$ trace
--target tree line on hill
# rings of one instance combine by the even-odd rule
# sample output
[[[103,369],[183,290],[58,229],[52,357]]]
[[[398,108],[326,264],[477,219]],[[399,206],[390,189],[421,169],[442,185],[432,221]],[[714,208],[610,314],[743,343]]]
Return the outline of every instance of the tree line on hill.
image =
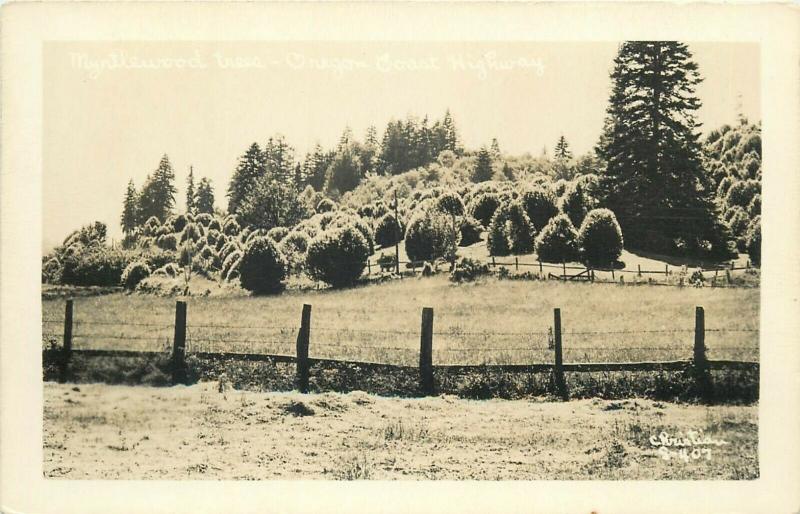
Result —
[[[190,240],[223,275],[229,276],[231,267],[223,266],[233,252],[224,227],[233,222],[242,230],[227,229],[229,233],[246,234],[236,249],[243,258],[248,238],[272,236],[278,247],[284,230],[303,252],[287,251],[286,261],[308,262],[311,240],[325,241],[329,252],[339,252],[341,269],[358,269],[341,258],[354,248],[373,250],[375,245],[405,240],[406,250],[425,259],[452,258],[455,244],[474,244],[484,231],[491,255],[536,251],[553,259],[607,261],[625,247],[656,253],[723,260],[736,251],[748,251],[758,264],[760,251],[761,128],[740,117],[736,126],[725,126],[701,138],[695,112],[701,106],[695,90],[702,78],[687,46],[678,42],[626,42],[620,46],[611,75],[613,85],[602,133],[593,152],[575,157],[563,135],[555,143],[552,158],[544,148],[540,155],[513,156],[502,152],[497,138],[478,150],[464,149],[450,111],[432,124],[427,117],[389,121],[379,142],[375,127],[369,127],[362,142],[347,127],[335,147],[325,151],[319,144],[300,160],[284,137],[276,134],[262,146],[253,142],[238,161],[227,188],[227,213],[214,209],[213,187],[204,177],[195,188],[193,173],[189,175],[184,221],[175,212],[174,172],[166,155],[139,191],[129,183],[121,220],[128,248],[154,246],[165,251],[177,251]],[[363,242],[351,230],[345,241],[334,242],[328,231],[349,225],[367,241]],[[582,234],[587,220],[599,236]],[[202,229],[212,223],[220,228]]]

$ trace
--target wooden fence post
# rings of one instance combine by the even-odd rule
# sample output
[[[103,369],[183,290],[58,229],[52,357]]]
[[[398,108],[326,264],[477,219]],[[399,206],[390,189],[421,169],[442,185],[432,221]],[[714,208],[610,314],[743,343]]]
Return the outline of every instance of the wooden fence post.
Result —
[[[519,271],[519,266],[518,257],[515,257],[515,267],[516,271]]]
[[[187,378],[185,356],[186,338],[187,305],[185,301],[177,301],[176,304],[174,333],[172,359],[172,384],[185,383]]]
[[[563,400],[568,400],[568,394],[564,375],[563,364],[562,342],[561,321],[561,317],[560,308],[554,308],[554,343],[555,351],[554,374],[554,380],[557,392]]]
[[[428,395],[434,394],[434,382],[432,360],[432,344],[433,322],[434,313],[433,308],[425,307],[422,311],[419,367],[420,371],[420,387],[423,394]]]
[[[612,281],[615,281],[615,272],[613,266],[611,269],[612,279]]]
[[[565,261],[563,259],[562,261],[563,279],[565,281],[567,280],[566,267]]]
[[[302,393],[308,393],[309,371],[309,362],[308,358],[310,338],[311,305],[305,303],[302,309],[301,322],[296,345],[296,354],[297,359],[296,368],[296,378],[298,390]]]
[[[639,264],[637,265],[638,271],[637,276],[640,277],[642,276],[641,267],[641,265]]]
[[[543,273],[543,266],[541,260],[538,260],[537,258],[539,267],[540,274]]]
[[[492,255],[492,266],[494,267],[496,266],[495,257],[496,256]]]
[[[369,259],[367,261],[368,272],[368,276],[371,275],[371,263]]]
[[[665,263],[665,276],[668,276],[669,273],[668,264]]]
[[[695,335],[693,355],[693,362],[696,384],[698,392],[705,399],[709,399],[711,392],[711,380],[708,363],[706,355],[704,311],[703,307],[697,305],[695,313]]]
[[[71,359],[72,350],[73,328],[73,299],[67,299],[66,302],[65,309],[64,328],[62,352],[59,364],[59,379],[63,384],[67,379],[69,363]]]

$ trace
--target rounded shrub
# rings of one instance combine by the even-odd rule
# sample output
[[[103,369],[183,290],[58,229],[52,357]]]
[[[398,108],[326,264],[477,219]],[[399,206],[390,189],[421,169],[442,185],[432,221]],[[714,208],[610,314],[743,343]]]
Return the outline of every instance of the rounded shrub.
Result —
[[[152,215],[145,223],[143,229],[144,235],[149,236],[155,236],[157,231],[162,226],[158,218]]]
[[[511,253],[521,254],[532,252],[534,245],[535,231],[534,227],[526,213],[522,202],[517,200],[503,203],[494,214],[489,230],[488,244],[490,255],[507,255]]]
[[[750,219],[745,210],[739,207],[734,207],[728,211],[732,213],[728,221],[728,226],[732,235],[736,237],[744,236],[749,227]]]
[[[221,276],[227,280],[231,280],[229,277],[231,271],[235,266],[238,271],[239,262],[242,256],[242,252],[238,249],[234,249],[223,261],[221,269]]]
[[[481,233],[483,229],[482,225],[476,219],[471,216],[465,216],[462,220],[460,226],[460,237],[459,246],[469,246],[478,242],[481,241]]]
[[[537,231],[547,224],[549,220],[558,214],[558,208],[556,202],[556,197],[552,191],[548,188],[542,187],[533,187],[523,192],[521,200],[528,218]]]
[[[453,232],[449,217],[433,209],[418,208],[409,221],[405,236],[405,245],[406,253],[412,261],[433,261],[439,258],[449,260],[454,257],[457,244],[456,236]]]
[[[241,258],[239,266],[240,282],[242,287],[257,294],[265,294],[278,292],[283,289],[283,281],[286,275],[286,264],[284,259],[274,242],[270,238],[261,236],[251,240],[245,248]]]
[[[445,192],[436,198],[435,205],[439,211],[452,216],[460,216],[464,214],[464,205],[460,196],[453,192]]]
[[[335,203],[331,200],[327,198],[323,198],[325,199],[320,200],[315,207],[315,213],[325,213],[334,211],[337,207]]]
[[[296,272],[302,271],[305,261],[306,253],[309,243],[309,239],[305,233],[300,231],[293,231],[283,238],[279,244],[279,248],[286,259],[289,270]]]
[[[200,224],[205,227],[209,227],[212,222],[214,218],[211,214],[207,213],[200,213],[195,216],[195,222]]]
[[[327,229],[341,228],[347,226],[353,226],[361,232],[367,242],[370,254],[374,252],[375,239],[373,231],[370,225],[362,218],[353,213],[354,214],[339,214],[327,227]]]
[[[476,196],[471,200],[468,206],[468,212],[485,227],[488,227],[495,212],[500,204],[500,200],[497,194],[493,193],[483,193]]]
[[[614,264],[621,255],[623,248],[623,235],[621,229],[613,212],[607,209],[594,209],[588,213],[579,231],[578,240],[583,260],[587,264],[595,266],[606,266]]]
[[[225,222],[223,226],[223,233],[228,236],[237,236],[241,229],[239,224],[234,218],[230,217]]]
[[[725,175],[720,181],[717,187],[716,194],[718,198],[725,198],[728,191],[734,182],[734,179],[729,175]]]
[[[210,230],[215,230],[221,232],[222,232],[222,225],[220,221],[220,220],[215,217],[211,221],[208,225],[207,228]]]
[[[758,181],[754,180],[741,180],[732,184],[728,190],[725,198],[727,206],[738,206],[746,209],[755,195],[760,193],[760,185]]]
[[[267,236],[277,243],[280,243],[283,238],[289,233],[289,228],[277,226],[272,228],[267,232]]]
[[[560,214],[549,221],[536,238],[535,243],[535,250],[540,261],[551,262],[574,261],[580,258],[580,254],[578,244],[578,233],[570,219],[566,214]]]
[[[559,200],[559,210],[567,216],[574,226],[581,226],[583,220],[588,212],[588,203],[582,187],[580,183],[572,183],[567,188],[563,195]]]
[[[306,258],[306,271],[313,279],[325,282],[334,287],[340,287],[352,285],[358,280],[362,273],[369,255],[369,245],[362,233],[355,226],[349,225],[325,231],[309,243]]]
[[[174,263],[168,263],[163,266],[155,270],[151,275],[165,276],[173,278],[179,275],[181,269]]]
[[[156,246],[164,250],[177,250],[178,241],[175,234],[166,234],[159,236],[156,240]]]
[[[393,214],[386,214],[379,219],[375,229],[375,242],[382,247],[389,247],[402,240],[403,236],[401,227],[395,218]]]
[[[204,233],[201,225],[192,222],[187,224],[180,236],[180,242],[181,244],[185,243],[189,241],[196,243],[202,238]]]
[[[151,269],[145,261],[139,260],[128,265],[123,272],[121,279],[123,285],[126,289],[131,290],[135,289],[140,282],[151,274]]]

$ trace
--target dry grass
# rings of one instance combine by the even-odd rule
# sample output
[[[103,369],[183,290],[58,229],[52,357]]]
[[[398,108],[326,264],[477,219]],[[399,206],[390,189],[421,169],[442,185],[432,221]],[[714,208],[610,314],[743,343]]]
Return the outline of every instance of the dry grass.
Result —
[[[753,479],[759,477],[757,406],[706,406],[671,404],[639,399],[615,401],[588,399],[565,403],[522,400],[461,400],[448,396],[420,399],[380,398],[358,392],[349,394],[247,393],[234,390],[221,394],[214,382],[185,387],[155,388],[95,385],[82,385],[76,390],[66,385],[44,384],[44,474],[49,478],[88,479],[444,479],[459,480],[608,479]],[[674,436],[689,430],[703,430],[705,434],[730,444],[712,448],[710,459],[664,460],[649,439],[663,430]]]
[[[417,364],[421,307],[434,306],[434,363],[446,364],[517,363],[552,362],[552,352],[548,347],[548,332],[552,324],[554,306],[561,308],[565,362],[627,361],[684,359],[691,357],[695,305],[705,307],[708,358],[758,360],[759,289],[680,288],[501,280],[490,278],[467,284],[451,284],[444,275],[427,278],[412,278],[344,290],[294,291],[271,297],[193,297],[188,300],[188,351],[227,351],[293,354],[302,304],[313,304],[310,356],[411,365]],[[75,347],[166,350],[172,343],[175,298],[136,294],[115,294],[75,299]],[[43,322],[44,342],[60,340],[63,300],[43,300]]]

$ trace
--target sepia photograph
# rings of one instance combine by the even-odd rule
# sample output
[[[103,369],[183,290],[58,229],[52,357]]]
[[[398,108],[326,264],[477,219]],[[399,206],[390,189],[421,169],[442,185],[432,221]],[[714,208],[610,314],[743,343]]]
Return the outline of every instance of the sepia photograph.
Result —
[[[44,130],[42,304],[44,403],[44,475],[51,478],[260,480],[274,478],[516,480],[549,479],[758,479],[759,319],[762,155],[758,44],[649,41],[594,43],[467,43],[322,43],[170,44],[47,43],[44,52]]]
[[[800,32],[781,6],[620,5],[466,4],[234,3],[105,5],[54,3],[3,6],[0,41],[3,88],[0,375],[0,510],[11,512],[634,512],[791,512],[800,505],[794,479],[800,477],[798,316],[800,201]]]

